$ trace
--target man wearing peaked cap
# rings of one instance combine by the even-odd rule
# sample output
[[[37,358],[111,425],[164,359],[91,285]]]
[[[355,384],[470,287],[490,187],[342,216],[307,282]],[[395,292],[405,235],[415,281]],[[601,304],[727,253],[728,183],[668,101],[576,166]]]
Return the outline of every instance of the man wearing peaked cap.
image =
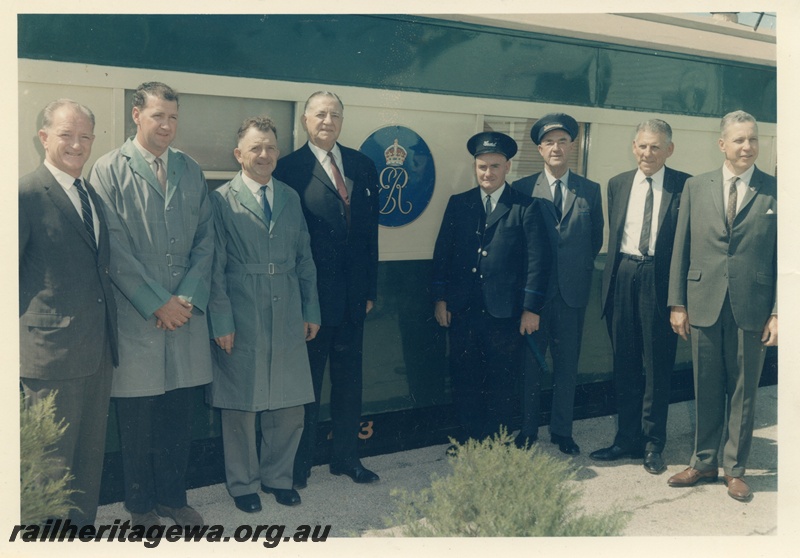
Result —
[[[467,149],[474,157],[474,169],[478,186],[450,197],[434,248],[432,292],[435,304],[435,318],[442,327],[449,328],[450,350],[450,367],[456,404],[462,428],[460,442],[470,438],[481,439],[498,431],[501,425],[510,426],[514,379],[519,369],[521,335],[537,330],[549,271],[549,247],[535,200],[511,189],[505,179],[517,150],[516,142],[508,135],[493,132],[475,134],[467,143]]]
[[[512,188],[536,200],[547,232],[553,258],[545,304],[542,311],[541,330],[536,339],[541,355],[549,348],[553,362],[553,397],[550,427],[551,442],[558,445],[561,452],[572,456],[581,452],[572,437],[574,398],[585,310],[588,303],[595,258],[603,243],[603,215],[599,184],[585,179],[569,169],[569,159],[579,128],[574,118],[561,112],[542,116],[531,129],[531,137],[544,161],[544,171],[515,181]],[[517,438],[517,446],[523,446],[537,440],[542,366],[526,349],[524,353],[523,410],[523,426]]]
[[[508,160],[512,159],[517,152],[518,148],[515,140],[508,135],[496,132],[483,132],[472,136],[467,143],[467,148],[471,155],[476,156],[486,153],[500,153]]]

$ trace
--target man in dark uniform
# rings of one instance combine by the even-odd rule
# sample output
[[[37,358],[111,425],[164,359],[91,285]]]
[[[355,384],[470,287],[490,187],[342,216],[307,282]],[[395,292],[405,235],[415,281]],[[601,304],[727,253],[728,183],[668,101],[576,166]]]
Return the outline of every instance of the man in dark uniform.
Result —
[[[493,132],[475,134],[467,143],[468,151],[473,155],[478,187],[452,196],[448,203],[434,249],[432,291],[435,303],[435,317],[440,326],[449,328],[450,350],[450,370],[455,401],[463,430],[462,441],[468,438],[481,439],[510,424],[514,381],[519,365],[521,336],[537,330],[549,271],[549,248],[535,200],[510,188],[505,179],[517,150],[516,142],[507,135]]]
[[[562,454],[575,455],[581,451],[572,437],[574,398],[585,311],[589,298],[595,258],[603,243],[603,218],[600,186],[569,170],[569,156],[579,129],[574,117],[560,113],[553,113],[541,117],[531,129],[531,137],[544,161],[544,171],[514,182],[513,187],[525,195],[537,199],[553,255],[553,263],[542,318],[541,332],[537,336],[539,351],[543,356],[549,346],[553,362],[553,399],[550,426],[551,442],[558,445]],[[519,447],[537,440],[542,367],[529,355],[524,356],[523,425],[516,441]]]

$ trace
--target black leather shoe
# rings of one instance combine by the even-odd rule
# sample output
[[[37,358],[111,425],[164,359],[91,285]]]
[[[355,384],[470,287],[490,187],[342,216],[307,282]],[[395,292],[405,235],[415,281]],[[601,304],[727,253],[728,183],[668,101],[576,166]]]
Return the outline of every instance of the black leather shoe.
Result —
[[[613,444],[612,446],[595,451],[590,454],[591,459],[602,461],[613,461],[625,458],[643,458],[643,451],[639,450],[629,450]]]
[[[533,446],[533,444],[537,442],[538,436],[537,434],[531,435],[533,436],[526,435],[521,432],[517,436],[514,441],[515,446],[520,449],[525,449]]]
[[[261,483],[261,488],[264,493],[274,494],[277,503],[286,506],[294,506],[302,504],[300,496],[295,489],[283,489],[271,488]]]
[[[254,513],[262,510],[261,502],[258,494],[252,493],[233,498],[236,506],[240,510],[247,513]]]
[[[660,452],[651,451],[647,451],[644,456],[643,464],[644,468],[648,473],[655,474],[661,474],[666,470],[666,466]]]
[[[379,481],[379,476],[359,463],[350,467],[338,467],[330,464],[330,473],[334,475],[345,475],[351,478],[355,482],[361,484],[366,484]]]
[[[561,452],[568,455],[576,455],[580,454],[580,449],[571,436],[562,436],[554,434],[551,434],[551,443],[558,445]]]
[[[300,474],[295,474],[293,478],[293,489],[298,490],[306,488],[308,479],[310,476],[310,470]]]

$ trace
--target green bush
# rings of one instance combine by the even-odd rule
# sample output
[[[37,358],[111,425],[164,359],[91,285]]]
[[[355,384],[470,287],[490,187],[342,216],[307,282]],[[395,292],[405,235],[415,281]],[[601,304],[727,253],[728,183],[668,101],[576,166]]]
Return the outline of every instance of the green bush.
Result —
[[[439,536],[443,537],[466,536],[485,537],[496,536],[511,537],[534,536],[586,536],[619,535],[627,520],[627,515],[617,510],[598,516],[582,515],[579,503],[582,493],[572,481],[576,473],[569,468],[571,462],[555,458],[534,447],[523,450],[516,448],[511,437],[503,432],[493,438],[478,442],[471,440],[462,445],[456,444],[450,455],[452,474],[441,478],[434,476],[431,486],[414,495],[399,489],[391,493],[399,502],[391,523],[399,528],[400,536]]]
[[[51,393],[45,398],[31,405],[27,405],[23,395],[20,396],[20,442],[21,524],[31,524],[42,523],[48,518],[67,517],[69,510],[74,507],[69,496],[75,491],[69,488],[69,484],[73,478],[60,459],[52,456],[54,446],[62,436],[67,427],[62,421],[55,423],[55,393]]]

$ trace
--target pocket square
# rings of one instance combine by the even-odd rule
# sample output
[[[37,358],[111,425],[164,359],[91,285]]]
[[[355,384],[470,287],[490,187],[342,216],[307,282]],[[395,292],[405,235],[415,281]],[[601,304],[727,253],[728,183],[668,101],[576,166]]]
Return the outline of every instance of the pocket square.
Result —
[[[774,211],[770,208],[769,208],[766,213],[767,214],[774,214]]]

